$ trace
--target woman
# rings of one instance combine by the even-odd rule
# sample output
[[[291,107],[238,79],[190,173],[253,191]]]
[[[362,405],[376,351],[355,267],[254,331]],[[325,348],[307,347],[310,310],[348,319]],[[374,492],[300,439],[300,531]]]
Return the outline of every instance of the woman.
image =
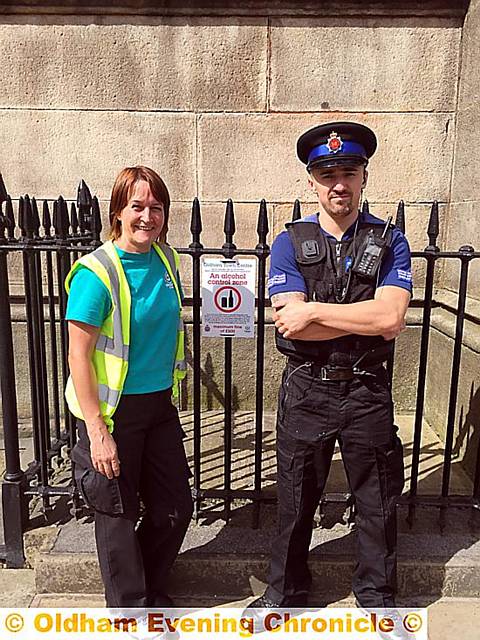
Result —
[[[190,475],[182,441],[183,433],[171,396],[176,394],[179,381],[185,374],[183,325],[181,321],[181,288],[178,276],[178,254],[166,243],[170,198],[164,182],[151,168],[139,166],[124,169],[118,176],[113,187],[110,204],[110,240],[76,262],[67,277],[70,376],[66,390],[68,406],[77,419],[79,439],[72,452],[78,487],[85,500],[95,511],[95,536],[107,607],[173,606],[166,585],[168,573],[178,553],[192,515],[192,500],[188,480]],[[139,525],[140,500],[146,508]]]

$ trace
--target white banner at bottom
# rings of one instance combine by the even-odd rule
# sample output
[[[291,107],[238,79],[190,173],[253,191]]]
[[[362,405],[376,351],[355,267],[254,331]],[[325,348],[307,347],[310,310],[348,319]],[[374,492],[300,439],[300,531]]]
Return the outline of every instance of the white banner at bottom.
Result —
[[[29,609],[0,609],[0,640],[38,640],[46,637],[65,640],[84,640],[91,638],[106,640],[121,638],[179,640],[203,640],[214,635],[219,639],[230,640],[250,637],[297,640],[303,638],[310,640],[314,638],[334,640],[384,640],[400,638],[404,640],[427,640],[427,609],[379,609],[366,611],[358,608],[280,609],[261,610],[224,607],[211,608],[139,609],[109,609],[105,608],[65,609],[61,608]]]

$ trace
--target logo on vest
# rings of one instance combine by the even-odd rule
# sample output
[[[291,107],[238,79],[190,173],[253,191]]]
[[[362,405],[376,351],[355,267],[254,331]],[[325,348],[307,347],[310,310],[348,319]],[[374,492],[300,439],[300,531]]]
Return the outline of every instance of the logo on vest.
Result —
[[[170,276],[167,271],[165,274],[164,281],[167,288],[172,289],[174,288],[174,285]]]

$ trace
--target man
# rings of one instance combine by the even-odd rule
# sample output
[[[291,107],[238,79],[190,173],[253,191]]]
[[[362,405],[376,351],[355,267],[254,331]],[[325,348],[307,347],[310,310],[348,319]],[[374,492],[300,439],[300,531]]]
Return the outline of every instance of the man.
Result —
[[[403,488],[403,451],[393,423],[393,409],[388,377],[384,365],[396,336],[402,331],[411,293],[411,258],[407,241],[398,229],[371,215],[359,213],[361,194],[367,182],[367,165],[377,146],[375,133],[363,125],[349,122],[334,122],[317,126],[303,134],[297,142],[297,154],[307,169],[309,186],[317,194],[319,211],[292,224],[273,241],[269,287],[279,350],[288,356],[279,395],[277,429],[278,535],[272,546],[269,585],[264,595],[251,603],[250,608],[264,608],[254,615],[266,616],[273,607],[306,607],[311,578],[307,563],[314,513],[324,489],[335,445],[338,439],[350,488],[356,500],[358,548],[357,563],[353,578],[353,589],[358,605],[367,609],[395,607],[396,573],[396,532],[395,503]]]

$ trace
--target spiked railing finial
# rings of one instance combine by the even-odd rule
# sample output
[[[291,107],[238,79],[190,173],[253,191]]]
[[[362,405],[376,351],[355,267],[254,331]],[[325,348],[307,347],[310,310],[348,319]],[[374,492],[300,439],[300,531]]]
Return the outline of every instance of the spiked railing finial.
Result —
[[[427,232],[430,247],[437,247],[437,241],[439,233],[439,214],[438,201],[434,201],[432,204],[429,221]]]
[[[396,216],[395,221],[395,226],[403,233],[405,233],[406,226],[405,222],[405,205],[403,200],[400,200],[398,204]]]
[[[292,221],[295,221],[301,218],[301,207],[300,202],[297,198],[294,203],[292,214]]]

